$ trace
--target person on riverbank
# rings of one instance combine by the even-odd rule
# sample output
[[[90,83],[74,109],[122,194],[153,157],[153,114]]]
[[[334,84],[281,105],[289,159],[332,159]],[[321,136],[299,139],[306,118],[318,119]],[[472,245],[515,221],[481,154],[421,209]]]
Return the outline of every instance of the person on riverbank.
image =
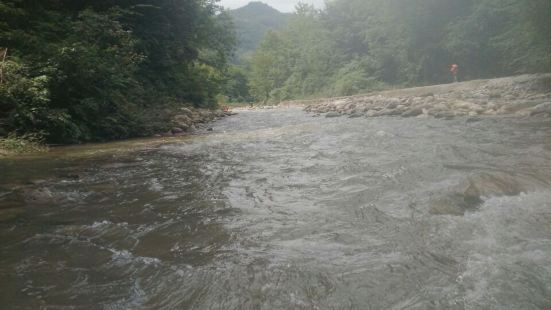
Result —
[[[454,82],[458,82],[458,74],[459,66],[457,64],[454,64],[450,65],[450,72],[452,73],[453,79]]]

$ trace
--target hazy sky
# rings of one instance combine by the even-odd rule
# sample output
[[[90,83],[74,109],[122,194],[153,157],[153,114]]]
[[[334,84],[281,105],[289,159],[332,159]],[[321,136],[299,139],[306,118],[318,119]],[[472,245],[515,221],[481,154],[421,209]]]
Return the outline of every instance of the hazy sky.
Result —
[[[322,8],[325,0],[301,0],[303,1],[295,0],[260,0],[260,2],[263,2],[273,7],[282,12],[290,12],[294,11],[294,7],[298,2],[302,2],[306,3],[313,4],[318,8]],[[244,6],[252,0],[221,0],[220,3],[224,7],[232,9],[237,8]]]

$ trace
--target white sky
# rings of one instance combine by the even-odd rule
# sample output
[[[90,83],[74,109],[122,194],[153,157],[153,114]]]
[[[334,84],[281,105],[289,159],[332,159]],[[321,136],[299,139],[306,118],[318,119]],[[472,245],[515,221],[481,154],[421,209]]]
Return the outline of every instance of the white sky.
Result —
[[[265,3],[282,12],[293,12],[295,6],[298,2],[302,2],[315,5],[318,8],[322,8],[324,5],[324,0],[301,0],[303,1],[295,0],[258,0]],[[247,4],[253,0],[220,0],[219,4],[227,8],[233,9],[241,7]]]

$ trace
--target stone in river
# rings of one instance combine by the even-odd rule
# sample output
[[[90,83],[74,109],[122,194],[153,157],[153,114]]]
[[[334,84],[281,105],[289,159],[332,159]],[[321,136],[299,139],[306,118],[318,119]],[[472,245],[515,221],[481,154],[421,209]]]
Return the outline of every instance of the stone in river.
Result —
[[[327,118],[340,117],[341,115],[340,113],[336,112],[330,112],[326,114],[325,117]]]
[[[414,117],[423,114],[423,109],[421,108],[414,108],[410,109],[401,114],[402,117]]]

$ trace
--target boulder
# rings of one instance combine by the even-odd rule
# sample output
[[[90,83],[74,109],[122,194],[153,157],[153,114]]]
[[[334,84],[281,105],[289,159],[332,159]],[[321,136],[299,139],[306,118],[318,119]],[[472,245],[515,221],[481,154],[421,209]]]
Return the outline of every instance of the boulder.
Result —
[[[181,111],[188,116],[190,116],[194,113],[188,108],[182,107],[184,108],[180,108],[180,112]]]
[[[423,114],[423,109],[419,107],[414,107],[406,111],[401,114],[402,117],[415,117],[419,115]]]
[[[366,116],[369,117],[373,117],[377,116],[379,112],[375,110],[371,109],[367,111]]]
[[[398,107],[399,102],[395,102],[391,101],[386,107],[388,109],[394,109]]]
[[[178,127],[175,127],[171,129],[171,133],[174,134],[180,134],[184,132],[184,130],[183,129]]]

